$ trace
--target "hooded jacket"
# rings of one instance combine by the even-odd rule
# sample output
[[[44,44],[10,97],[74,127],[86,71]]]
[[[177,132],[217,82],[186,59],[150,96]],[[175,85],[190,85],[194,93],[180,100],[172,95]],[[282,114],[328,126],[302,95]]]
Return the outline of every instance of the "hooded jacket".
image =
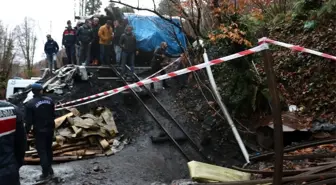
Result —
[[[57,43],[57,42],[52,39],[51,39],[47,41],[44,48],[45,53],[49,55],[58,53],[59,49],[59,47]]]
[[[136,38],[134,34],[132,32],[130,33],[124,32],[126,33],[122,34],[120,39],[119,44],[122,49],[122,51],[127,52],[136,52],[137,48],[136,47]]]

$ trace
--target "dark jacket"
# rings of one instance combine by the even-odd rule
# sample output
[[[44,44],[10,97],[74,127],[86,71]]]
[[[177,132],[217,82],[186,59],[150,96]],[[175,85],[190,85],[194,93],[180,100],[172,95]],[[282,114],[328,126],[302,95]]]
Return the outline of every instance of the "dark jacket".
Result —
[[[163,62],[164,58],[164,57],[161,56],[164,55],[167,57],[171,58],[175,57],[179,57],[180,56],[169,55],[171,54],[167,53],[167,50],[162,48],[163,47],[159,47],[155,49],[151,63],[151,66],[158,65],[159,65]]]
[[[26,146],[26,134],[23,123],[23,115],[16,106],[8,102],[0,100],[0,184],[2,185],[4,179],[8,181],[7,177],[13,176],[13,173],[18,173],[19,168],[23,165]]]
[[[122,49],[122,51],[127,52],[136,52],[137,48],[136,47],[136,39],[133,33],[127,34],[128,33],[123,33],[125,34],[122,34],[119,42],[120,46]]]
[[[28,133],[31,129],[32,124],[33,126],[34,132],[35,134],[42,133],[49,133],[54,131],[55,125],[55,106],[53,101],[51,98],[39,95],[34,95],[34,98],[27,102],[25,106],[25,113],[26,129]]]
[[[45,45],[44,49],[45,53],[49,55],[53,54],[57,54],[59,50],[59,47],[56,41],[52,40],[48,40]]]
[[[115,45],[119,45],[120,41],[120,39],[123,33],[125,28],[122,26],[121,25],[117,26],[114,30],[114,33],[113,42]]]
[[[77,37],[78,41],[82,43],[87,44],[91,42],[92,42],[93,38],[93,34],[92,30],[88,25],[84,24],[84,25],[79,28],[78,27],[77,33]]]
[[[63,34],[62,45],[66,46],[67,47],[75,45],[76,41],[76,31],[75,29],[71,27],[67,27],[64,31]]]
[[[99,43],[99,39],[98,32],[100,27],[99,23],[98,25],[94,25],[92,28],[93,39],[92,37],[92,39],[95,44]]]

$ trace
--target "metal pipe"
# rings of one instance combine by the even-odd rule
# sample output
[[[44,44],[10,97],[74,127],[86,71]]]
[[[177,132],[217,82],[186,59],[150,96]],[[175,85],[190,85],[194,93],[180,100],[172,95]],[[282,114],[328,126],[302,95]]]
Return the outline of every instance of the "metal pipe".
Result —
[[[225,105],[222,101],[218,91],[217,88],[216,82],[215,82],[213,74],[210,66],[207,66],[206,69],[211,85],[213,91],[219,105],[224,114],[224,115],[228,122],[238,143],[240,148],[247,163],[250,163],[249,156],[249,155],[236,127],[235,126],[233,121]],[[206,52],[206,50],[203,51],[205,51],[203,55],[204,62],[207,63],[209,62],[208,56]]]
[[[121,78],[117,77],[99,77],[96,79],[103,80],[118,80]]]
[[[144,86],[147,91],[151,97],[155,99],[156,101],[164,111],[175,124],[183,133],[184,134],[195,149],[196,150],[200,153],[203,158],[208,162],[209,160],[200,150],[197,145],[191,138],[187,132],[185,130],[177,121],[167,110],[162,104],[150,90],[147,86]],[[140,82],[140,78],[134,73],[133,74]],[[126,65],[126,68],[130,71],[131,71],[130,67]]]
[[[130,89],[132,93],[145,108],[149,113],[154,120],[168,136],[170,139],[176,146],[184,157],[189,161],[191,161],[189,157],[187,155],[183,150],[181,147],[172,136],[164,127],[155,116],[147,106],[141,99],[135,91],[131,88]],[[128,84],[122,75],[112,66],[112,70],[122,79],[125,84]]]

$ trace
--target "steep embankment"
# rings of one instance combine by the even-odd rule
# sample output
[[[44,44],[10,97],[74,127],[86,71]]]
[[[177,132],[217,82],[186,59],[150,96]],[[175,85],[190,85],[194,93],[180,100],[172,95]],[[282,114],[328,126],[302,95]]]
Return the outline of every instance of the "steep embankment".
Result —
[[[296,105],[301,108],[301,114],[311,118],[308,121],[314,118],[322,118],[332,122],[336,122],[336,68],[336,61],[305,53],[295,52],[286,48],[274,47],[273,55],[275,60],[274,69],[278,78],[279,88],[287,103]],[[336,36],[335,32],[336,22],[333,20],[324,22],[320,22],[313,31],[308,31],[304,30],[304,21],[298,21],[288,25],[274,28],[271,31],[270,37],[276,40],[301,46],[336,56]]]

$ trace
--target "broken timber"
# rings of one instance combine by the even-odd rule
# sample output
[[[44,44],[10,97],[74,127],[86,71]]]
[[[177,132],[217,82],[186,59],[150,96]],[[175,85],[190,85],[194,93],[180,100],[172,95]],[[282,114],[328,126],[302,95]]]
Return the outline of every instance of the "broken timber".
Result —
[[[87,114],[81,115],[77,109],[69,109],[70,112],[62,116],[55,119],[55,140],[53,143],[53,156],[54,162],[64,162],[95,157],[106,156],[112,155],[120,150],[114,148],[127,144],[127,142],[120,142],[116,137],[119,132],[114,121],[112,112],[106,108],[100,107],[91,114]],[[29,164],[36,164],[41,160],[38,158],[38,154],[35,148],[35,140],[32,136],[28,141],[30,150],[26,151],[25,162]]]

